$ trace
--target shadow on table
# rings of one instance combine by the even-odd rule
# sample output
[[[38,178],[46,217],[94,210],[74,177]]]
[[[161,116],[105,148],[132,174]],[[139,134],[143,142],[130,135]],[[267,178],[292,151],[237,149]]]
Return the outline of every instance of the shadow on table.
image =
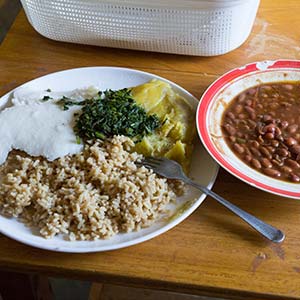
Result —
[[[4,39],[9,29],[16,17],[21,8],[21,4],[20,4],[19,0],[0,0],[0,44]]]

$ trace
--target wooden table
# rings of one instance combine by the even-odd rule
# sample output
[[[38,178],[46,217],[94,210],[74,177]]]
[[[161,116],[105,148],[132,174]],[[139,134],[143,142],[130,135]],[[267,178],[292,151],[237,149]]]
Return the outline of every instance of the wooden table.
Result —
[[[187,219],[175,228],[164,234],[147,242],[131,247],[111,252],[84,254],[69,254],[49,252],[23,245],[4,236],[0,236],[0,268],[25,272],[36,272],[52,275],[168,290],[204,295],[219,296],[236,299],[300,299],[300,202],[266,193],[251,187],[235,178],[221,169],[213,189],[242,208],[283,230],[287,237],[283,244],[273,244],[265,240],[235,216],[209,198]],[[143,52],[78,45],[57,42],[44,38],[32,29],[23,12],[21,12],[0,48],[0,96],[27,81],[45,74],[64,69],[87,66],[118,66],[134,68],[154,73],[174,81],[199,97],[212,81],[225,72],[240,65],[259,60],[283,58],[300,59],[300,1],[262,0],[252,33],[247,42],[238,49],[226,55],[215,57],[194,57]]]

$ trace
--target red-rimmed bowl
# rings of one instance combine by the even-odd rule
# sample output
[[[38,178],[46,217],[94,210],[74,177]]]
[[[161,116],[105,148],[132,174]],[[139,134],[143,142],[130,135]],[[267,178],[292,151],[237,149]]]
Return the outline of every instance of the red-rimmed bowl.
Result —
[[[215,81],[206,91],[203,95],[198,106],[196,120],[198,132],[203,144],[212,157],[225,169],[236,177],[253,186],[268,192],[291,198],[300,198],[300,183],[293,183],[287,182],[267,176],[257,171],[241,161],[231,150],[223,137],[221,127],[221,121],[223,113],[230,102],[239,94],[243,91],[251,87],[264,83],[292,81],[300,81],[300,61],[290,60],[279,60],[275,61],[265,61],[252,63],[228,72]]]

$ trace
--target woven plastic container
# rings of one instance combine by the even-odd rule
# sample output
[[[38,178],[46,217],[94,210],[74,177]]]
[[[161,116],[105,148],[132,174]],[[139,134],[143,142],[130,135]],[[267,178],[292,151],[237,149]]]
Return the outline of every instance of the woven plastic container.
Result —
[[[236,48],[242,44],[250,34],[259,4],[259,0],[149,0],[50,0],[21,0],[29,21],[34,28],[42,35],[54,40],[93,45],[180,54],[204,56],[210,56],[223,54]]]

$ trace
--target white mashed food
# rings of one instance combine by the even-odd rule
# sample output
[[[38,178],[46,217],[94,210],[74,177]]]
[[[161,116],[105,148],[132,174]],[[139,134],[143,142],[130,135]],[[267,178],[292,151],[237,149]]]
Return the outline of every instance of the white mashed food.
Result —
[[[87,97],[96,96],[97,89],[90,88],[85,90],[78,90],[71,92],[58,93],[40,92],[29,92],[24,89],[19,90],[15,92],[11,101],[11,106],[3,108],[0,112],[0,164],[4,163],[7,157],[9,152],[13,149],[24,151],[31,156],[42,156],[51,161],[64,156],[81,152],[83,148],[83,144],[78,144],[73,128],[74,124],[74,114],[81,108],[78,106],[70,107],[70,109],[65,111],[55,102],[63,97],[63,95],[75,100],[80,101]],[[53,98],[47,101],[42,100],[45,95]]]

